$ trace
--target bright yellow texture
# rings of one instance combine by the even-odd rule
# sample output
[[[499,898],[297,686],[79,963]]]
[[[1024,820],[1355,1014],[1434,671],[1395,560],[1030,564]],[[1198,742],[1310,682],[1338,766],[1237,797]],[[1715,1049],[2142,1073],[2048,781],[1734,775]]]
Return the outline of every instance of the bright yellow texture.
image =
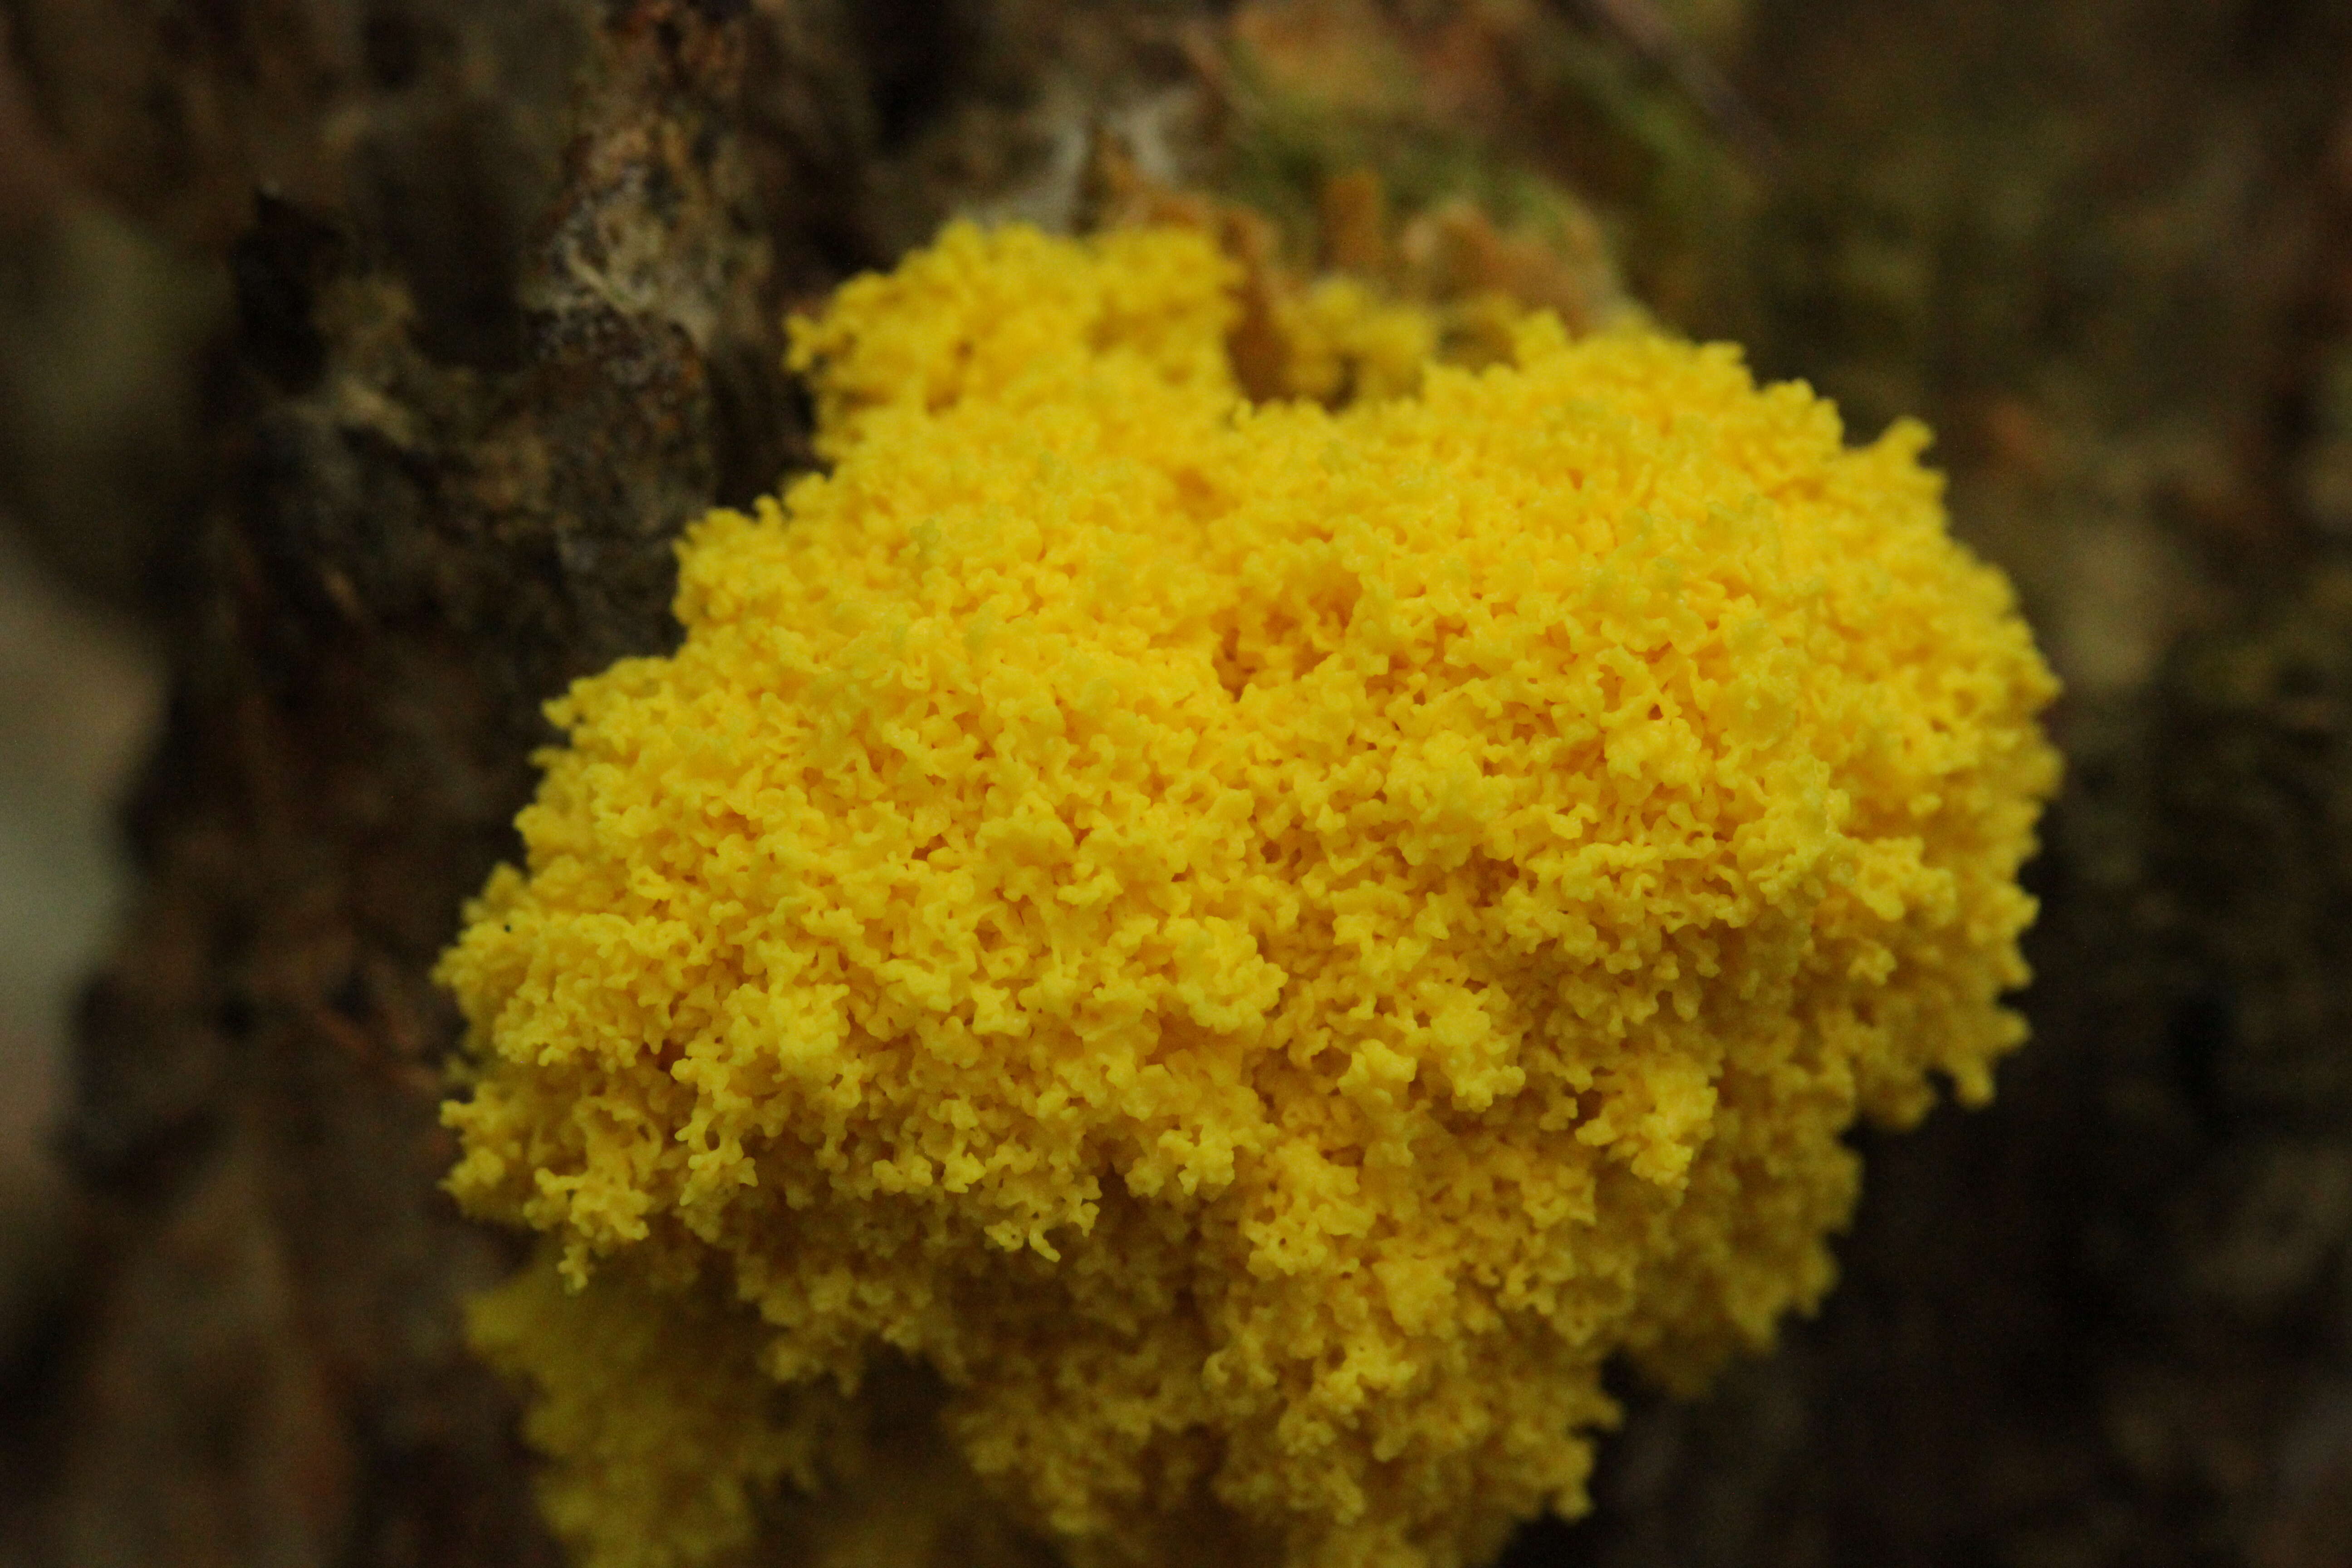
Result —
[[[1324,291],[1311,376],[1350,355],[1376,401],[1244,405],[1225,367],[1228,268],[1196,234],[1139,230],[1082,243],[958,226],[890,275],[853,281],[799,338],[832,468],[756,510],[705,518],[681,549],[683,647],[583,680],[551,710],[570,735],[520,821],[529,868],[497,872],[443,968],[471,1021],[471,1092],[447,1109],[465,1151],[450,1184],[468,1210],[548,1233],[543,1262],[477,1310],[478,1342],[536,1385],[551,1515],[595,1568],[730,1562],[787,1480],[819,1489],[793,1533],[804,1562],[975,1561],[1025,1529],[1076,1564],[1250,1563],[1402,1568],[1476,1562],[1523,1516],[1580,1507],[1610,1355],[1687,1384],[1823,1292],[1857,1171],[1839,1135],[1860,1112],[1914,1119],[1940,1071],[1972,1102],[2022,1028],[1996,998],[2026,977],[2014,943],[2032,908],[2013,879],[2056,766],[2032,720],[2053,689],[2000,578],[1948,541],[1916,425],[1848,450],[1832,409],[1799,385],[1755,388],[1733,351],[1624,334],[1570,343],[1548,315],[1519,323],[1514,365],[1400,375],[1393,356],[1435,339],[1390,308]],[[874,1379],[935,1388],[922,1441],[875,1436]]]

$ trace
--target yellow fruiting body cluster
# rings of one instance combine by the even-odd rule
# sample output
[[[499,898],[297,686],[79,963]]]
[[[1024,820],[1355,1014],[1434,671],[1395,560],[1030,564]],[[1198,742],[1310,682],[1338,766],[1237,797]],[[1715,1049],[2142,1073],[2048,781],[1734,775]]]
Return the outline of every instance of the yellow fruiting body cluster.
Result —
[[[1515,1520],[1580,1507],[1610,1356],[1687,1384],[1821,1296],[1858,1174],[1840,1135],[1859,1114],[1916,1119],[1941,1073],[1972,1103],[2022,1027],[2001,1005],[2032,904],[2014,882],[2056,765],[2033,721],[2053,689],[2001,578],[1949,541],[1916,426],[1848,449],[1832,408],[1796,384],[1756,388],[1733,351],[1624,332],[1574,342],[1545,314],[1519,321],[1511,362],[1475,371],[1393,362],[1436,341],[1391,307],[1326,293],[1297,363],[1359,397],[1245,403],[1226,363],[1230,268],[1198,234],[1150,229],[1079,241],[958,226],[890,274],[856,279],[796,336],[830,466],[746,515],[713,512],[681,547],[681,648],[583,680],[550,710],[569,736],[520,822],[529,865],[496,873],[442,968],[472,1026],[453,1190],[469,1211],[546,1233],[541,1262],[476,1310],[477,1342],[532,1385],[550,1515],[594,1568],[729,1563],[764,1527],[781,1561],[877,1563],[1040,1552],[1073,1563],[1443,1568],[1491,1555]]]

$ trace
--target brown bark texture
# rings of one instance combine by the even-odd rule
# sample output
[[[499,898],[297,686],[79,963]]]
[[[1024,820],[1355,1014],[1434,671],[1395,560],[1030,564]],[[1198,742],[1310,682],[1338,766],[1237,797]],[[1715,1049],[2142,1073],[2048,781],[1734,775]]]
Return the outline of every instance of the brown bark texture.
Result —
[[[2352,1564],[2352,13],[2332,0],[1677,0],[1088,5],[1062,0],[0,0],[0,507],[54,564],[155,625],[172,657],[170,714],[131,814],[142,891],[83,1006],[58,1151],[73,1187],[73,1244],[0,1350],[0,1553],[33,1565],[551,1565],[509,1397],[463,1351],[457,1303],[513,1264],[517,1242],[461,1221],[436,1184],[453,1152],[436,1114],[457,1018],[427,973],[531,790],[542,700],[617,657],[667,647],[675,535],[710,504],[745,501],[806,460],[802,396],[782,369],[783,313],[963,213],[1083,222],[1104,144],[1160,182],[1255,204],[1305,261],[1333,241],[1332,184],[1369,167],[1399,211],[1572,212],[1625,290],[1678,330],[1741,339],[1762,373],[1814,381],[1864,434],[1907,411],[1937,427],[1958,531],[2011,573],[2070,691],[2053,721],[2071,769],[2036,868],[2034,1043],[2004,1068],[1995,1107],[1860,1141],[1870,1172],[1832,1299],[1698,1404],[1628,1386],[1586,1521],[1528,1528],[1507,1562],[1592,1566]]]

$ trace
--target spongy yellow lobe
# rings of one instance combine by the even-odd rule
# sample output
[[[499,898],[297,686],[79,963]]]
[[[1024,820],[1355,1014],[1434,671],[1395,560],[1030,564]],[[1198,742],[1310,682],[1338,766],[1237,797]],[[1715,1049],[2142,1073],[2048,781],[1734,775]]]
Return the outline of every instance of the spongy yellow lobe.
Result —
[[[1939,1073],[1974,1102],[2022,1027],[2000,1005],[2032,905],[2014,882],[2056,765],[2033,721],[2053,689],[2000,577],[1949,542],[1916,426],[1848,449],[1832,410],[1801,386],[1755,387],[1733,351],[1626,333],[1571,342],[1548,315],[1521,321],[1511,362],[1475,372],[1399,360],[1436,342],[1393,308],[1326,292],[1302,310],[1302,376],[1357,375],[1355,401],[1244,403],[1225,361],[1229,269],[1199,236],[1159,229],[1079,242],[957,226],[891,274],[855,281],[795,337],[831,466],[747,514],[712,513],[682,545],[678,653],[620,663],[551,706],[568,736],[520,822],[529,865],[495,875],[443,967],[472,1026],[454,1191],[470,1210],[547,1233],[540,1268],[477,1309],[478,1341],[536,1384],[551,1516],[597,1568],[719,1563],[745,1545],[770,1493],[808,1490],[801,1561],[920,1561],[922,1502],[1081,1564],[1233,1563],[1428,1568],[1480,1561],[1521,1517],[1580,1509],[1605,1359],[1621,1352],[1683,1384],[1820,1297],[1857,1172],[1839,1136],[1858,1114],[1916,1118]],[[935,1390],[919,1422],[942,1454],[894,1483],[859,1380],[906,1367]]]

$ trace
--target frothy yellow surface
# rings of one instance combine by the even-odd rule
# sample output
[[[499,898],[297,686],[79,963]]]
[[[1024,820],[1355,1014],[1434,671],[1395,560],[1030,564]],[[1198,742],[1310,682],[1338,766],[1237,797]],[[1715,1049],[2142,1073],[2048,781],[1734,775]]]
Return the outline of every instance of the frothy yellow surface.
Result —
[[[1833,410],[1800,385],[1755,387],[1734,351],[1628,333],[1571,342],[1547,315],[1519,321],[1513,362],[1475,372],[1417,363],[1436,335],[1405,308],[1327,292],[1304,363],[1361,392],[1351,403],[1244,403],[1225,363],[1230,269],[1199,235],[1151,229],[1079,242],[957,226],[891,274],[853,281],[796,339],[832,468],[745,514],[713,512],[683,544],[677,654],[621,662],[551,706],[569,736],[520,822],[529,864],[495,874],[442,968],[471,1025],[453,1190],[469,1211],[546,1233],[541,1263],[476,1310],[477,1342],[534,1386],[550,1514],[595,1568],[730,1563],[768,1516],[784,1562],[963,1562],[1042,1542],[1070,1563],[1442,1568],[1490,1555],[1516,1519],[1580,1507],[1611,1355],[1685,1384],[1822,1294],[1858,1173],[1839,1135],[1860,1114],[1914,1119],[1942,1073],[1972,1102],[2022,1028],[1996,999],[2026,978],[2014,944],[2033,907],[2013,880],[2056,766],[2032,720],[2053,689],[2001,578],[1950,542],[1915,425],[1848,450]]]

